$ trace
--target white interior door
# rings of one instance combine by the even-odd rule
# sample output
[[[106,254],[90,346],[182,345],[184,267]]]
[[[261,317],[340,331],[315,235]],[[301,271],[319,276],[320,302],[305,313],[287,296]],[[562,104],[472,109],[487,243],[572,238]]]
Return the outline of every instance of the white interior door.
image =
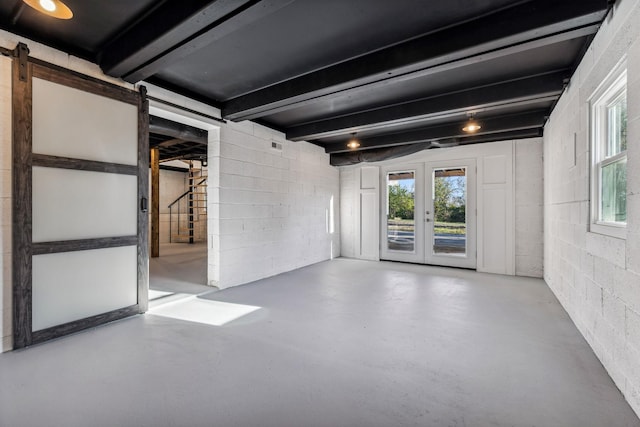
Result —
[[[426,205],[424,213],[425,235],[425,263],[429,264],[469,268],[476,268],[476,165],[474,159],[431,162],[426,163]]]
[[[382,206],[384,210],[381,223],[381,259],[398,261],[424,263],[424,222],[422,214],[424,210],[424,164],[415,164],[398,167],[382,169],[381,180],[381,188],[384,199]]]

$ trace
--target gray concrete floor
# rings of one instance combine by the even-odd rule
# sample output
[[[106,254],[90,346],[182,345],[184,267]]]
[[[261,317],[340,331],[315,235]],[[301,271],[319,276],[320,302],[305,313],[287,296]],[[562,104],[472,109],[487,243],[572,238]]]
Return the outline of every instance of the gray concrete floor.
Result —
[[[10,427],[35,426],[223,426],[385,426],[532,426],[589,427],[640,426],[639,421],[555,298],[541,280],[490,275],[466,271],[393,263],[336,259],[250,284],[162,306],[170,312],[194,304],[195,321],[186,321],[150,313],[20,351],[0,355],[0,425]],[[229,314],[250,305],[254,311],[237,319],[208,325],[207,307]]]
[[[198,294],[209,291],[211,287],[207,286],[207,243],[201,243],[189,244],[185,243],[160,244],[160,258],[150,258],[149,266],[150,272],[150,289],[165,292],[189,294]]]

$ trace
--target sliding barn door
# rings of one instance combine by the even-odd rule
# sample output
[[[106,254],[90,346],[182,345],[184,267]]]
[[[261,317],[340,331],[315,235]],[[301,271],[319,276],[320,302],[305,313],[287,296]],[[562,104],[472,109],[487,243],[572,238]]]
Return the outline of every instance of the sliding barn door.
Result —
[[[147,302],[148,272],[147,223],[148,163],[147,105],[143,94],[86,77],[27,58],[24,45],[19,47],[13,75],[14,153],[14,274],[14,346],[19,348],[145,311]]]

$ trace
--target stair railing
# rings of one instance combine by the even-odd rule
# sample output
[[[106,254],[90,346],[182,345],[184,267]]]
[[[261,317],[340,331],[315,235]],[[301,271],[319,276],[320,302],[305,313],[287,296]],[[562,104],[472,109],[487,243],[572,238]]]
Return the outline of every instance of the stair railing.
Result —
[[[180,217],[181,219],[180,203],[185,197],[192,196],[194,189],[201,185],[207,181],[207,176],[197,184],[193,186],[182,194],[171,203],[168,206],[170,211],[169,220],[169,232],[170,244],[173,240],[172,226],[173,222],[173,208],[177,203],[177,219],[178,235],[180,232]],[[185,212],[193,219],[193,203],[192,199],[189,208],[190,212]],[[190,235],[190,243],[193,243],[193,237],[194,236]],[[191,228],[190,233],[191,234],[193,230]]]

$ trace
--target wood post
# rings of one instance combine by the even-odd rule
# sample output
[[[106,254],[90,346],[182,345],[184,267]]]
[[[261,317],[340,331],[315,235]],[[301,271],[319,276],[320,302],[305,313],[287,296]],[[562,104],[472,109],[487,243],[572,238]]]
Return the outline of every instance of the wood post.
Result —
[[[155,147],[151,149],[151,228],[151,258],[159,257],[160,220],[159,209],[159,187],[160,185],[159,180],[160,176],[159,161],[159,147]]]
[[[13,330],[14,348],[19,349],[32,344],[32,186],[32,75],[33,69],[32,64],[28,62],[28,47],[20,42],[16,48],[13,63],[12,90],[12,106],[13,156],[12,179],[13,216],[12,237],[13,275]]]

